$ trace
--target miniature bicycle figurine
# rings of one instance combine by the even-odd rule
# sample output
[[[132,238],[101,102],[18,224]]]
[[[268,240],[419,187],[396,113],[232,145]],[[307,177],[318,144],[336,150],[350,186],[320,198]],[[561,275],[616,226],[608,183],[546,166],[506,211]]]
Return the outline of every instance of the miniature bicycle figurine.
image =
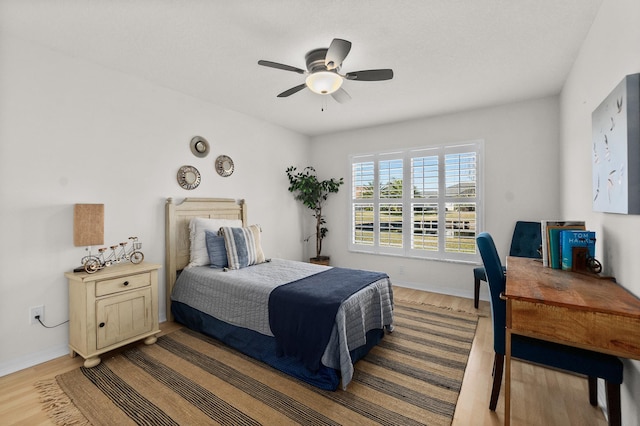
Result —
[[[131,246],[127,249],[128,242],[122,242],[118,245],[110,246],[110,251],[108,255],[104,254],[109,250],[106,248],[100,248],[98,257],[90,253],[82,259],[82,263],[86,272],[89,273],[93,273],[99,270],[112,265],[113,263],[117,263],[128,260],[135,264],[141,263],[144,258],[144,254],[140,251],[142,244],[139,242],[137,237],[128,237],[131,242]]]

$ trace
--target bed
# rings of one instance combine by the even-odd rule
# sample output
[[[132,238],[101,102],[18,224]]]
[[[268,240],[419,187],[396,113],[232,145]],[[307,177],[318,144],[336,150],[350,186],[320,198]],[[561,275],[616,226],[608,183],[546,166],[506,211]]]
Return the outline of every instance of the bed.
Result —
[[[166,204],[166,263],[167,317],[189,328],[215,338],[247,355],[264,362],[281,371],[322,389],[335,390],[341,385],[345,389],[353,377],[353,365],[379,343],[385,332],[393,331],[393,293],[389,277],[383,273],[331,267],[281,259],[260,259],[250,266],[235,268],[215,268],[203,262],[193,262],[190,223],[234,224],[221,230],[228,233],[257,227],[247,225],[246,203],[242,200],[215,198],[188,198],[177,205],[170,197]],[[201,236],[202,232],[199,227],[195,235]],[[210,253],[217,250],[210,245]]]

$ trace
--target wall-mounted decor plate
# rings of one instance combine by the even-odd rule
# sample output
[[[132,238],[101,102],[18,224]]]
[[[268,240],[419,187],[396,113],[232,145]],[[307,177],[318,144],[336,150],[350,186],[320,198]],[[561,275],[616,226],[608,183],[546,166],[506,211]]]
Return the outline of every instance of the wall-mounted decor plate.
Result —
[[[177,175],[177,180],[179,184],[183,189],[190,190],[194,189],[198,187],[201,181],[201,176],[199,172],[195,167],[186,165],[179,168]]]
[[[207,156],[210,150],[209,144],[207,140],[200,136],[196,136],[191,139],[190,148],[192,152],[195,156],[203,158]]]
[[[221,155],[216,158],[215,164],[215,168],[218,174],[223,177],[227,177],[234,173],[234,165],[233,160],[229,157],[225,155]]]

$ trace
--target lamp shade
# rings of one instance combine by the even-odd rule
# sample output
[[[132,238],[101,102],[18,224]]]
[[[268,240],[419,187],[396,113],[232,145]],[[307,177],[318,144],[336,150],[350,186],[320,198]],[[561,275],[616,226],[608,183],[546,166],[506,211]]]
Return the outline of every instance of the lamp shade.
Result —
[[[100,245],[104,244],[104,204],[75,204],[74,209],[74,246],[85,246]]]
[[[343,78],[335,72],[325,71],[320,71],[310,74],[306,79],[306,85],[312,91],[318,94],[330,94],[340,89],[343,82]]]

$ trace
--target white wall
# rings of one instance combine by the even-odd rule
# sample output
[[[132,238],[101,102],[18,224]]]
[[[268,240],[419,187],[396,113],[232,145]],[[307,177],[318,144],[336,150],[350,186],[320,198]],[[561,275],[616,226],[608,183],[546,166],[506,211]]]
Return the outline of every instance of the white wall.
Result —
[[[397,148],[407,148],[480,139],[484,139],[485,215],[484,229],[492,234],[501,255],[507,256],[514,225],[517,220],[535,220],[559,216],[558,160],[559,108],[557,96],[541,99],[376,127],[312,138],[311,162],[322,178],[347,177],[349,173],[348,155]],[[395,284],[432,291],[471,297],[473,293],[473,265],[354,253],[347,251],[349,232],[349,205],[350,189],[343,186],[338,194],[333,194],[329,200],[327,217],[329,232],[322,254],[331,255],[333,265],[386,271]],[[483,285],[481,296],[488,299],[487,288]]]
[[[618,282],[636,295],[640,296],[640,248],[635,236],[640,235],[640,216],[599,213],[592,211],[591,128],[591,114],[610,92],[626,75],[640,73],[640,57],[639,53],[640,39],[640,2],[636,0],[605,0],[566,82],[561,95],[562,127],[561,131],[562,209],[563,217],[580,217],[586,220],[588,228],[597,232],[597,258],[603,261],[605,273],[615,276]],[[640,362],[625,360],[624,380],[622,392],[623,425],[640,425]]]
[[[2,36],[0,47],[0,249],[0,375],[67,353],[68,329],[66,325],[51,330],[28,324],[28,307],[45,304],[45,323],[56,324],[68,319],[67,284],[63,274],[78,265],[85,249],[72,246],[73,204],[78,203],[105,203],[105,245],[112,245],[137,234],[143,244],[144,260],[164,264],[164,205],[166,197],[226,197],[247,199],[249,221],[263,226],[263,246],[267,256],[302,260],[300,208],[289,192],[285,169],[292,164],[304,163],[308,157],[309,141],[306,137],[199,100],[14,38]],[[176,182],[177,169],[183,165],[194,165],[202,175],[202,184],[192,192],[181,189]],[[215,156],[228,154],[235,162],[235,173],[227,178],[218,177],[213,166]],[[190,139],[197,134],[207,138],[212,152],[204,159],[193,156],[189,148]],[[160,317],[165,319],[164,274],[160,271]]]

